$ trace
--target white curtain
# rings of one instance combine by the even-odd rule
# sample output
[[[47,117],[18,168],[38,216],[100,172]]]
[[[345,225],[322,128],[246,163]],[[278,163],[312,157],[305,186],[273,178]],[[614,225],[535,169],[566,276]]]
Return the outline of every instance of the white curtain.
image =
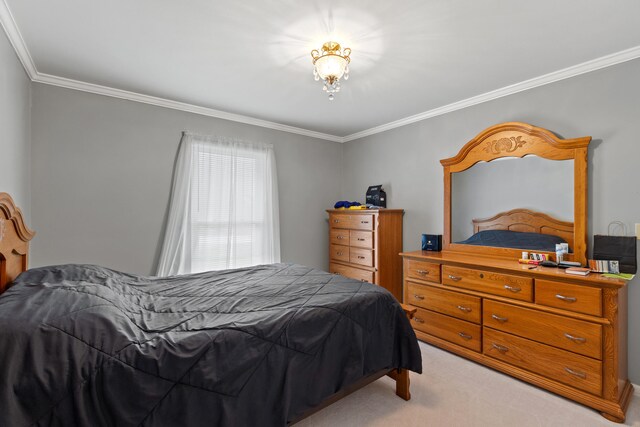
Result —
[[[158,277],[232,268],[239,268],[254,265],[280,262],[279,218],[276,167],[273,146],[222,137],[198,135],[184,132],[182,137],[174,177],[168,221],[157,272]]]

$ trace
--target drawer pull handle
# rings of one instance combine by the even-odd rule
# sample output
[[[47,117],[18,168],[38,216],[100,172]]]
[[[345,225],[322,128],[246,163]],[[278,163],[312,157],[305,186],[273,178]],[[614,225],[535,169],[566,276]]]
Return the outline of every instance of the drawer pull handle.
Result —
[[[339,256],[342,256],[343,254],[343,252],[337,252],[338,257]]]
[[[459,334],[458,335],[463,338],[463,339],[468,340],[472,339],[472,336],[463,332],[459,332]]]
[[[560,294],[556,294],[555,296],[556,298],[566,302],[572,303],[577,301],[577,298],[573,297],[568,297]]]
[[[461,277],[450,275],[447,276],[452,280],[457,282],[458,281],[462,279]]]
[[[564,367],[565,371],[570,374],[580,378],[582,379],[586,379],[587,377],[586,373],[578,371],[573,370],[567,367]]]
[[[492,318],[498,321],[499,322],[504,323],[508,321],[508,318],[499,316],[495,314],[492,314]]]
[[[365,239],[363,238],[357,238],[358,241],[365,241]]]
[[[365,257],[363,256],[359,256],[356,258],[361,259],[365,259]]]
[[[419,300],[424,300],[425,297],[421,295],[417,294],[414,294],[414,298],[418,299]]]
[[[587,340],[587,339],[583,337],[579,337],[573,336],[568,333],[563,334],[566,338],[575,342],[581,343],[585,343]]]
[[[501,345],[495,344],[497,343],[492,343],[492,347],[502,353],[506,353],[509,349],[506,347]]]
[[[424,275],[428,275],[429,273],[429,271],[423,270],[416,270],[417,273],[424,276]]]
[[[334,219],[333,221],[334,223],[338,223],[341,222],[337,219]]]
[[[341,240],[345,238],[346,237],[339,235],[341,236],[337,236],[337,239]]]
[[[420,318],[416,317],[415,317],[412,319],[418,323],[424,323],[424,320]]]
[[[521,291],[521,289],[520,287],[512,286],[506,284],[505,283],[504,288],[514,293],[517,293]]]
[[[370,222],[368,221],[361,221],[361,224],[367,224]]]
[[[471,308],[460,305],[458,305],[457,308],[462,311],[467,313],[472,311],[472,309]]]

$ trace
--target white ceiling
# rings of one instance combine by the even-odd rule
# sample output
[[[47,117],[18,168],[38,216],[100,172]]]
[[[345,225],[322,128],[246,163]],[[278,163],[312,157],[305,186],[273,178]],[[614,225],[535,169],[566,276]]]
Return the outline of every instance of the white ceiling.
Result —
[[[409,0],[299,1],[249,0],[231,1],[119,0],[99,1],[77,0],[5,0],[38,72],[242,115],[337,136],[345,136],[638,46],[640,46],[640,0]],[[351,76],[332,103],[313,79],[309,52],[331,38],[352,49]]]

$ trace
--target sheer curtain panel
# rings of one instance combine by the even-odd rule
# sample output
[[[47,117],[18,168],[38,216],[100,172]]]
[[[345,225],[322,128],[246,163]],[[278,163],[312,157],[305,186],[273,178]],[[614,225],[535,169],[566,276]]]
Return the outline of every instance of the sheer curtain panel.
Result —
[[[161,254],[157,271],[157,276],[165,276],[242,267],[280,262],[279,219],[276,168],[273,146],[222,137],[196,135],[184,132],[182,137],[176,165],[168,220]]]

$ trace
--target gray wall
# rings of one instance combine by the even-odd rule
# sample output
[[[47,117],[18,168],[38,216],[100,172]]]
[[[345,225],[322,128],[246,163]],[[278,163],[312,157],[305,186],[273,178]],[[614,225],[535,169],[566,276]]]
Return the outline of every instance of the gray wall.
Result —
[[[4,32],[0,30],[0,157],[2,161],[0,168],[0,191],[9,193],[24,213],[26,221],[30,223],[31,204],[30,185],[30,116],[31,82],[18,59]]]
[[[169,200],[173,168],[182,131],[228,136],[275,144],[280,204],[281,246],[283,260],[323,268],[328,266],[328,236],[325,209],[333,204],[339,194],[342,145],[293,134],[45,85],[33,84],[33,218],[32,225],[38,234],[32,245],[32,266],[66,263],[94,263],[129,272],[148,274],[155,272]]]
[[[405,209],[404,249],[409,251],[419,249],[420,233],[443,233],[443,186],[442,169],[439,160],[456,154],[465,143],[488,126],[507,121],[521,121],[547,128],[566,138],[591,135],[589,182],[589,234],[606,233],[608,223],[619,219],[630,226],[640,222],[640,92],[640,59],[537,88],[347,143],[344,150],[344,179],[343,198],[348,199],[362,199],[363,190],[370,184],[383,184],[387,190],[389,207]],[[629,284],[629,360],[630,377],[633,382],[640,384],[640,281],[638,277]]]

